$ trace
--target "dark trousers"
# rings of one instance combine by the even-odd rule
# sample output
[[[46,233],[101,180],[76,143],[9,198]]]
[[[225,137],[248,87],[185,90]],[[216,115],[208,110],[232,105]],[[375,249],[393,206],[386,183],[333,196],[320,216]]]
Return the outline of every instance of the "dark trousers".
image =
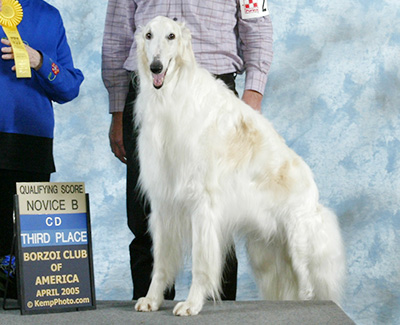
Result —
[[[130,251],[131,272],[133,283],[133,299],[135,300],[146,295],[151,281],[151,275],[153,266],[152,245],[152,241],[148,229],[148,215],[150,211],[150,207],[140,195],[138,191],[137,185],[139,174],[139,164],[136,149],[137,133],[133,126],[133,114],[134,104],[138,91],[138,84],[134,81],[130,85],[123,116],[123,127],[124,145],[127,155],[127,208],[128,226],[135,236],[129,247]],[[222,285],[222,293],[221,298],[224,300],[236,300],[237,276],[237,258],[233,249],[233,253],[228,255],[224,267]],[[236,93],[235,86],[235,78],[234,74],[216,75],[216,77],[224,81],[230,89]],[[165,299],[173,300],[175,295],[174,287],[165,292]]]
[[[17,171],[0,169],[0,241],[0,257],[6,255],[10,255],[13,235],[13,198],[16,193],[16,182],[48,182],[50,179],[50,174],[46,174],[22,171]]]

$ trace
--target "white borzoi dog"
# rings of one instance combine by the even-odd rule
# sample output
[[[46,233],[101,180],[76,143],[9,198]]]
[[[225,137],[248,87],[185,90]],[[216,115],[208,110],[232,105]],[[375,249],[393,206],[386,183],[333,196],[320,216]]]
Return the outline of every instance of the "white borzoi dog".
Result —
[[[140,89],[136,104],[136,123],[140,130],[138,149],[141,169],[140,180],[142,189],[150,200],[152,211],[149,221],[153,242],[154,266],[151,284],[146,297],[140,298],[134,308],[139,311],[157,311],[163,301],[163,291],[173,283],[182,265],[185,249],[191,246],[192,260],[192,284],[186,301],[178,303],[173,310],[174,315],[198,315],[207,298],[218,299],[221,282],[221,270],[234,236],[239,235],[245,239],[250,262],[260,290],[265,299],[282,300],[339,300],[345,268],[343,244],[336,216],[318,202],[318,192],[311,170],[299,156],[289,148],[267,120],[235,96],[229,89],[196,63],[191,45],[191,35],[187,28],[165,17],[157,17],[140,30],[136,35]]]

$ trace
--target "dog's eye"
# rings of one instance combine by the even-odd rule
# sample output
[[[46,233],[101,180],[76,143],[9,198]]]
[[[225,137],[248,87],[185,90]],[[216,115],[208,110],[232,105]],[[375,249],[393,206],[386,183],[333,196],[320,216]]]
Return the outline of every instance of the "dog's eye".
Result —
[[[175,39],[175,34],[171,33],[172,34],[169,34],[167,38],[169,39],[167,40],[171,40]]]
[[[152,38],[152,33],[150,32],[148,32],[145,36],[147,40],[153,39]]]

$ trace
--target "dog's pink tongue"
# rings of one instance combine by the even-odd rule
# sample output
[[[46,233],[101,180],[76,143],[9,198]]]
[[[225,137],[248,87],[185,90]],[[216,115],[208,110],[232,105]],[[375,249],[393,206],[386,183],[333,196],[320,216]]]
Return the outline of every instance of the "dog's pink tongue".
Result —
[[[157,88],[158,88],[162,86],[164,81],[165,73],[162,73],[158,74],[153,74],[153,85]]]

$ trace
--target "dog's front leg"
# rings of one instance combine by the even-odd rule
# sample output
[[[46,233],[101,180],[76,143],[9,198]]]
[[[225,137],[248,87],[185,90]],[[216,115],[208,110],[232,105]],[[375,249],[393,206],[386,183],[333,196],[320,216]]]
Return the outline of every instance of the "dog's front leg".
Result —
[[[157,311],[161,305],[164,299],[164,292],[167,287],[172,284],[179,269],[182,256],[181,244],[177,238],[171,238],[171,234],[166,227],[162,218],[160,218],[157,212],[153,212],[150,218],[150,226],[152,230],[153,247],[154,263],[152,280],[148,291],[146,297],[140,298],[135,306],[135,309],[142,312]]]
[[[219,298],[219,292],[221,277],[222,252],[221,247],[221,235],[215,216],[211,210],[198,215],[193,216],[192,221],[192,283],[187,300],[179,303],[174,308],[173,313],[178,316],[186,316],[197,315],[201,310],[207,297]]]

